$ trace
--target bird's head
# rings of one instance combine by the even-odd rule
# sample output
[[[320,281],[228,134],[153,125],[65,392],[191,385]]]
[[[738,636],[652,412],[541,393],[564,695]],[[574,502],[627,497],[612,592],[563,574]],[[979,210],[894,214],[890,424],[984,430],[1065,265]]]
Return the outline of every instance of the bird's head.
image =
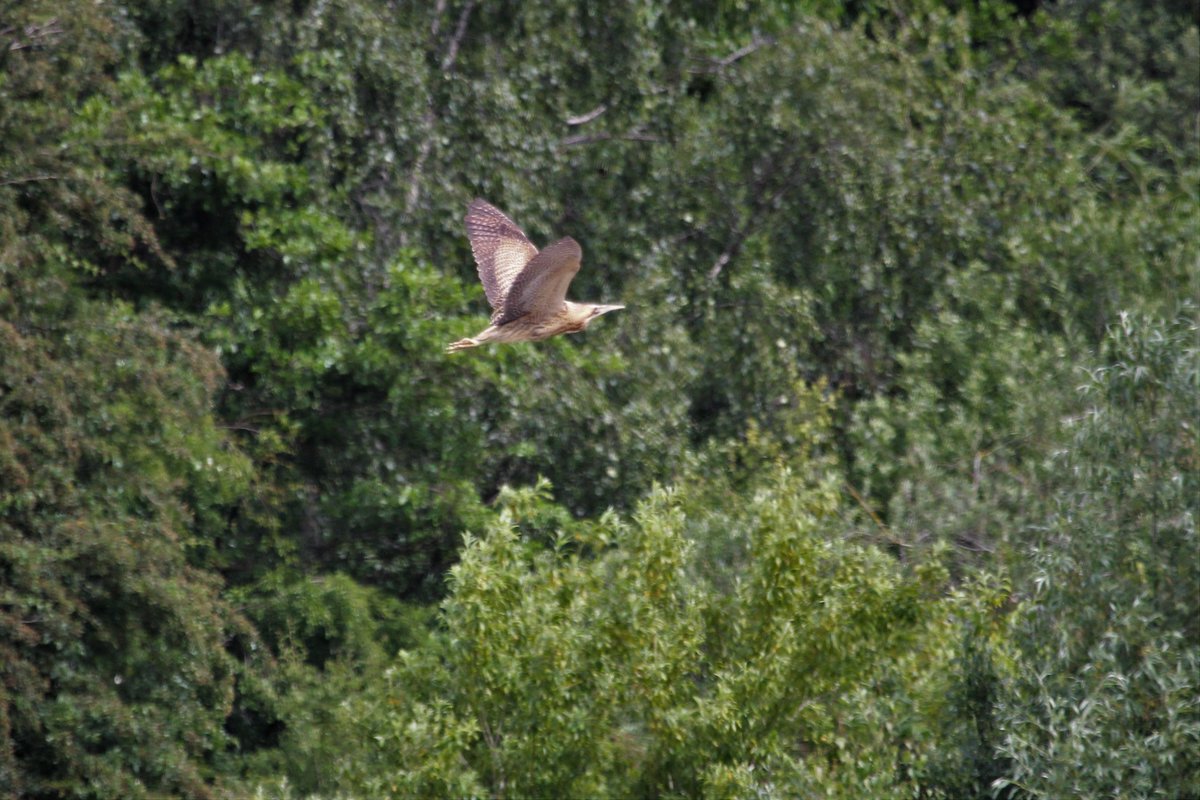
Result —
[[[584,328],[585,327],[599,317],[607,313],[625,308],[622,304],[611,305],[589,304],[587,317],[583,321]]]
[[[567,332],[577,332],[586,329],[591,322],[606,313],[624,308],[624,305],[606,305],[565,301]]]

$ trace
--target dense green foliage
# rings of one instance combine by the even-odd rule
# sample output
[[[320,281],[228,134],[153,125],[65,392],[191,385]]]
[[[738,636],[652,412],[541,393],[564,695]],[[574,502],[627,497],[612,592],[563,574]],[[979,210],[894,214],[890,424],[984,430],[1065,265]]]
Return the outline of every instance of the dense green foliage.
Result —
[[[766,2],[476,3],[0,0],[0,797],[736,797],[925,798],[1200,797],[1200,140],[1200,19],[1187,2]],[[474,195],[504,207],[538,243],[570,233],[585,249],[573,296],[629,304],[580,336],[445,356],[444,344],[483,326],[485,306],[460,220]]]

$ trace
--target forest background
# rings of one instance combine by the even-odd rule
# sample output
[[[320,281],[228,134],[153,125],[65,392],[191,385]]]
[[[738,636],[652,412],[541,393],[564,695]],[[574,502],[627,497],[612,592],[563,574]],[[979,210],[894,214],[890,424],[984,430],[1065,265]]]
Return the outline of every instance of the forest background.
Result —
[[[720,797],[933,798],[1200,797],[1200,361],[1196,326],[1200,237],[1200,12],[1194,2],[627,0],[623,3],[317,0],[0,0],[0,796],[34,798]],[[460,220],[475,195],[499,204],[539,242],[570,234],[585,247],[574,296],[629,305],[580,336],[445,356],[444,344],[483,327],[487,312]]]

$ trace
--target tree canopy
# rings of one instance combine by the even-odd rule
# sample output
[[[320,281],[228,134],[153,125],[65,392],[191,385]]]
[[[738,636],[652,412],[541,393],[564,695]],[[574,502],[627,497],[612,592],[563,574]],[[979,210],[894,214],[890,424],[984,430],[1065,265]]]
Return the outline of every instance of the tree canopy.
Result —
[[[0,796],[37,798],[720,797],[939,798],[1200,797],[1200,330],[1200,16],[1191,2],[1053,2],[504,2],[0,0]],[[585,253],[572,293],[629,306],[581,335],[446,355],[444,344],[478,330],[487,310],[461,220],[475,196],[502,207],[539,243],[570,234]]]

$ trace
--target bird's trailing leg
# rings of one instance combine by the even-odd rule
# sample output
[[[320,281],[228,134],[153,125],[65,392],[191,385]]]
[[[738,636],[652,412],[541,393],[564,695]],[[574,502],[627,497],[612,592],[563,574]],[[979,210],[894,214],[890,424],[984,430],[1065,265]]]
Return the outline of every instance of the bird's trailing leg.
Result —
[[[473,338],[465,338],[446,345],[446,352],[449,353],[455,352],[466,349],[476,347],[483,343]]]
[[[492,325],[472,337],[462,339],[447,345],[446,352],[450,353],[483,345],[492,342],[503,342],[511,340],[504,328]]]

